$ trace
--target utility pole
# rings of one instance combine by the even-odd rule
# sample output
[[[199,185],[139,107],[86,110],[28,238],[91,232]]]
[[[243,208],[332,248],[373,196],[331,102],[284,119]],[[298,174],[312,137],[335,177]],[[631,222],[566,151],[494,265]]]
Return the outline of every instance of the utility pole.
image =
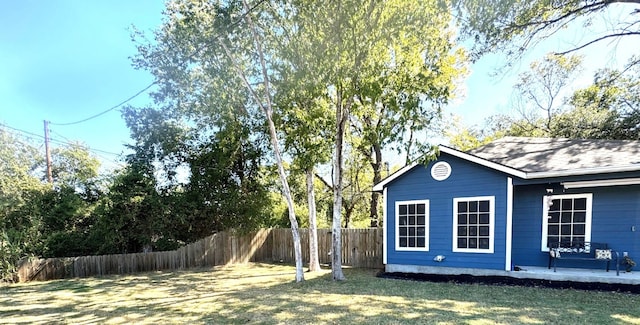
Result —
[[[44,129],[45,147],[46,155],[47,175],[47,179],[50,184],[53,184],[52,171],[52,166],[50,150],[49,141],[49,129],[48,124],[50,123],[46,120],[44,120]]]

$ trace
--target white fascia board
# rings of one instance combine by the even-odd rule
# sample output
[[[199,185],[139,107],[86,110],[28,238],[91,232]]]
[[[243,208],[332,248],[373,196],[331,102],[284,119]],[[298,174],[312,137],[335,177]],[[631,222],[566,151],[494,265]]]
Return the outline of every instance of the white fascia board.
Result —
[[[469,154],[441,145],[439,148],[440,151],[465,160],[499,171],[507,174],[525,179],[527,178],[527,173],[516,169],[499,164],[495,163],[473,155]]]
[[[413,163],[409,165],[408,165],[397,171],[377,184],[374,185],[373,190],[375,192],[379,192],[383,191],[383,190],[386,185],[410,170],[417,165],[419,164],[417,163]]]
[[[527,173],[527,179],[534,179],[549,178],[569,176],[589,175],[609,173],[632,172],[636,171],[640,171],[640,165],[636,164],[635,165],[631,165],[616,167],[605,167],[589,168],[577,169],[561,171],[541,172],[537,172]]]
[[[604,180],[582,181],[566,182],[562,182],[561,185],[563,185],[565,189],[581,188],[598,187],[616,186],[633,185],[640,185],[640,178],[623,178],[621,179],[608,179]]]

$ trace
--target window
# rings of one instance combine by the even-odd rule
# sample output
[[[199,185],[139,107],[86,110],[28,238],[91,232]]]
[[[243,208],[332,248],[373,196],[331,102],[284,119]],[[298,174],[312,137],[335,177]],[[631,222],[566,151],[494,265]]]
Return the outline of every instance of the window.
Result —
[[[493,253],[494,229],[494,204],[495,198],[493,196],[489,197],[454,198],[454,203],[453,252],[459,252],[488,253]]]
[[[557,242],[570,243],[570,246],[586,242],[590,242],[591,236],[591,218],[592,194],[577,194],[575,195],[565,195],[545,196],[543,200],[543,223],[542,250],[547,252],[551,243]]]
[[[429,214],[429,200],[422,200],[420,201],[400,201],[396,202],[396,250],[415,250],[428,251],[428,236]]]

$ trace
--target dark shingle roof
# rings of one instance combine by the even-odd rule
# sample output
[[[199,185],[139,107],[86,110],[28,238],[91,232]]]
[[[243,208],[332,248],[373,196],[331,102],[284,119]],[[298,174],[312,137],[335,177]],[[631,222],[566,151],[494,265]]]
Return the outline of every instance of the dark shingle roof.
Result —
[[[544,172],[555,172],[580,169],[603,168],[616,168],[628,166],[640,166],[640,141],[618,140],[596,140],[553,138],[506,137],[467,152],[467,153],[489,161],[529,173]]]

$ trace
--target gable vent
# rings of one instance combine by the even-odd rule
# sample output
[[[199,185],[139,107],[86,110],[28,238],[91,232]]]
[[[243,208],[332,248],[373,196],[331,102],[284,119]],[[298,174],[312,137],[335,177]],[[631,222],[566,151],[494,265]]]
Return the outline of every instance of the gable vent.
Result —
[[[431,170],[431,174],[432,178],[438,181],[442,181],[447,179],[450,176],[451,172],[451,166],[446,162],[437,162],[432,166]]]

